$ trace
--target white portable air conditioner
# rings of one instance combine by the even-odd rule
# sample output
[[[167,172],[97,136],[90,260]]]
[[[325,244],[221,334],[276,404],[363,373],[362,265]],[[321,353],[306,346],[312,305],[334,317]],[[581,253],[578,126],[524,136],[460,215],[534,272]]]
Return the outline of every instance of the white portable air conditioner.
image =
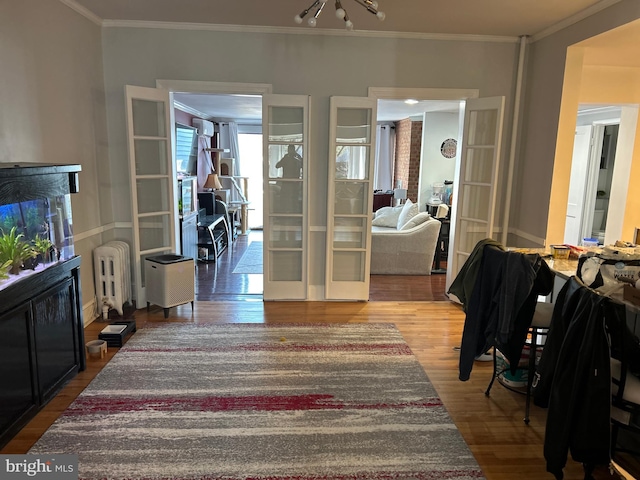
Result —
[[[192,119],[192,125],[197,128],[197,134],[200,136],[204,135],[209,137],[213,136],[214,130],[214,126],[212,122],[203,119],[197,118]]]

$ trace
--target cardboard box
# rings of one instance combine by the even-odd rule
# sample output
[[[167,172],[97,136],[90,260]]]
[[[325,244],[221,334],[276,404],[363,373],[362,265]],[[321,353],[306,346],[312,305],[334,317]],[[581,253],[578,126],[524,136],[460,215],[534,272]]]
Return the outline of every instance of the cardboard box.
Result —
[[[640,289],[635,288],[631,285],[625,284],[623,287],[623,299],[635,305],[640,305]]]
[[[550,248],[553,258],[558,259],[568,259],[570,254],[570,249],[568,246],[564,245],[550,245]]]

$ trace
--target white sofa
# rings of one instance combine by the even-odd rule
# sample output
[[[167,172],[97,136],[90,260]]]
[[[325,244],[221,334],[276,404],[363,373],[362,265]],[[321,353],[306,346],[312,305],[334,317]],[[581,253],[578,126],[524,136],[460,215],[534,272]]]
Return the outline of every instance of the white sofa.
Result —
[[[371,274],[416,275],[430,275],[436,249],[441,223],[426,212],[417,213],[417,204],[408,205],[400,207],[385,207],[377,211],[373,221],[372,236]],[[410,208],[414,212],[408,213],[409,219],[400,215],[404,209],[405,215]],[[393,223],[393,217],[398,218],[394,227]],[[384,215],[387,219],[381,219]]]

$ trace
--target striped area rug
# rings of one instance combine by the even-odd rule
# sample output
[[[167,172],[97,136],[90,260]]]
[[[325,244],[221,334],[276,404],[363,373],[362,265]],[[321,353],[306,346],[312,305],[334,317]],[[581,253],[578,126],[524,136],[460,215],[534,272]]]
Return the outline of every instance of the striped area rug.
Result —
[[[256,324],[174,325],[141,328],[31,449],[33,454],[78,454],[80,479],[318,480],[483,479],[483,474],[414,355],[393,324],[260,325]]]

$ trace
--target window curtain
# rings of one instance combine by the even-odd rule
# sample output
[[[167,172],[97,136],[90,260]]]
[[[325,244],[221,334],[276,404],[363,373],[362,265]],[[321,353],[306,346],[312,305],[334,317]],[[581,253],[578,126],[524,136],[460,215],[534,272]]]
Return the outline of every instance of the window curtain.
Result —
[[[393,189],[394,157],[395,149],[395,129],[390,125],[377,125],[376,148],[374,171],[374,189],[386,191]]]
[[[229,152],[224,154],[226,159],[226,154],[230,158],[234,158],[232,176],[240,176],[240,170],[239,166],[240,164],[238,136],[238,128],[237,123],[233,122],[219,123],[220,131],[220,148],[229,149]]]
[[[210,148],[210,137],[202,136],[198,136],[197,177],[198,191],[201,192],[209,174],[213,173],[214,169],[210,152],[205,149]]]
[[[368,174],[367,168],[368,162],[367,163],[368,157],[367,155],[368,151],[367,147],[349,146],[341,147],[336,159],[336,178],[361,179],[366,179]]]

